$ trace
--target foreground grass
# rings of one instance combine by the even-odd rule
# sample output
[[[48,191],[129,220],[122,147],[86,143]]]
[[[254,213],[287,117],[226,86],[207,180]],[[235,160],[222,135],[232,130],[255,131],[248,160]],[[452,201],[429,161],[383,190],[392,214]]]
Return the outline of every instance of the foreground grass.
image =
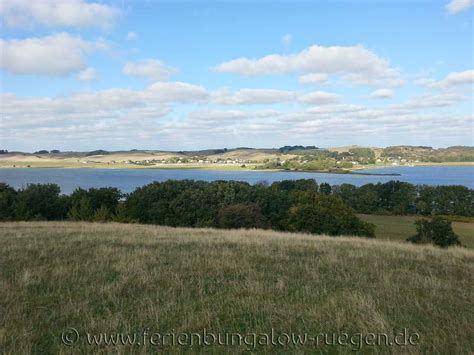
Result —
[[[0,223],[0,353],[88,353],[95,352],[146,353],[164,349],[165,353],[182,351],[195,352],[204,350],[219,354],[227,350],[243,351],[249,348],[258,352],[295,352],[354,353],[354,346],[321,345],[317,348],[313,343],[295,346],[234,346],[229,349],[219,345],[204,348],[144,346],[100,346],[87,344],[86,333],[141,333],[148,327],[150,333],[208,332],[263,333],[291,333],[315,335],[321,333],[383,333],[394,335],[405,329],[420,336],[419,346],[362,346],[363,353],[473,353],[474,347],[472,341],[474,318],[472,310],[474,275],[474,251],[458,248],[443,250],[431,247],[355,238],[333,238],[262,231],[224,231],[200,229],[183,229],[138,225],[41,222]],[[63,345],[60,334],[69,327],[76,328],[81,338],[72,346]]]
[[[397,216],[375,215],[358,214],[358,217],[365,221],[372,223],[376,225],[376,235],[377,239],[397,241],[406,241],[407,238],[415,234],[416,230],[414,222],[422,218],[421,216]],[[452,222],[452,226],[454,231],[460,238],[461,243],[468,248],[474,248],[474,223],[458,222]]]

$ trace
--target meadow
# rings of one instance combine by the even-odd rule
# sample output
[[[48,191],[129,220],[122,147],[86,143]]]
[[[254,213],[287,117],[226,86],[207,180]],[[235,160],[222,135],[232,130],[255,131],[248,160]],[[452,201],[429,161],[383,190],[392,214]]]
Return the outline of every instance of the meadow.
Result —
[[[212,353],[253,351],[259,353],[313,353],[348,354],[357,351],[370,354],[473,353],[474,314],[470,311],[474,297],[474,251],[464,248],[442,249],[383,240],[346,237],[329,237],[256,230],[224,230],[177,228],[132,224],[69,222],[0,222],[0,349],[2,353],[152,353],[158,350],[169,353],[206,351]],[[247,340],[245,344],[215,345],[155,345],[150,343],[150,334],[203,332],[203,328],[212,333],[261,334],[345,334],[343,344],[322,343],[259,345]],[[89,344],[87,334],[118,333],[130,334],[148,334],[147,340],[133,345],[106,345]],[[414,345],[382,345],[347,343],[349,339],[360,339],[355,335],[386,334],[390,339],[403,331],[415,336]]]
[[[422,216],[399,216],[358,214],[357,216],[361,219],[367,222],[372,223],[376,226],[375,234],[377,239],[397,241],[406,241],[406,239],[416,233],[415,225],[414,222],[424,217]],[[463,222],[453,221],[452,225],[454,232],[458,235],[460,240],[463,245],[469,248],[474,248],[474,222]],[[468,217],[465,218],[467,221]]]

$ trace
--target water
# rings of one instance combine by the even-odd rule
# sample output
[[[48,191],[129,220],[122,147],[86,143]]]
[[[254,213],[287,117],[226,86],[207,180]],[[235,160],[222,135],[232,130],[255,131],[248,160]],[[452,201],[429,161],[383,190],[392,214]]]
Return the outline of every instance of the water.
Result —
[[[116,187],[125,192],[130,192],[138,187],[154,181],[164,181],[170,179],[182,180],[187,179],[210,181],[219,180],[230,180],[245,181],[252,184],[263,181],[270,183],[281,180],[304,179],[314,178],[319,183],[326,182],[332,185],[347,183],[359,186],[369,183],[386,182],[390,180],[396,180],[408,182],[414,184],[441,185],[463,185],[474,189],[474,166],[445,166],[443,167],[398,167],[369,170],[366,172],[381,173],[397,173],[401,176],[377,176],[299,172],[245,171],[226,171],[145,169],[96,169],[87,168],[61,169],[55,168],[33,169],[0,169],[0,181],[5,182],[16,188],[20,188],[29,183],[55,183],[59,185],[63,193],[70,193],[77,187],[87,188],[94,187]]]

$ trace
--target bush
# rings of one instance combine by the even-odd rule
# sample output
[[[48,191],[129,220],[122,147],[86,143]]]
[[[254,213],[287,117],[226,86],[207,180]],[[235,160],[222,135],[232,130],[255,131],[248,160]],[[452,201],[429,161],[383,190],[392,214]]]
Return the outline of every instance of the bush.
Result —
[[[216,222],[217,227],[222,228],[265,228],[265,223],[264,218],[258,205],[251,203],[246,204],[242,203],[228,206],[220,209],[217,215]]]
[[[430,220],[422,219],[415,222],[417,233],[413,236],[408,238],[407,241],[419,244],[424,244],[431,243],[443,248],[455,245],[461,245],[459,238],[454,232],[451,225],[451,222],[443,218],[437,216]]]

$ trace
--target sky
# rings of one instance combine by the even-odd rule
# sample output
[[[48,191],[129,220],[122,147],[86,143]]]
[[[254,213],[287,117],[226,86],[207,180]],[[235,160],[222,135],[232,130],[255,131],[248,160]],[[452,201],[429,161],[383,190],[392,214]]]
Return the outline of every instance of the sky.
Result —
[[[416,145],[439,147],[473,145],[473,97],[474,81],[473,58],[473,0],[424,0],[250,1],[40,0],[1,0],[0,8],[0,148],[12,151],[58,150],[69,151],[148,149],[171,150],[248,147],[267,148],[289,145],[313,145],[318,147]]]

